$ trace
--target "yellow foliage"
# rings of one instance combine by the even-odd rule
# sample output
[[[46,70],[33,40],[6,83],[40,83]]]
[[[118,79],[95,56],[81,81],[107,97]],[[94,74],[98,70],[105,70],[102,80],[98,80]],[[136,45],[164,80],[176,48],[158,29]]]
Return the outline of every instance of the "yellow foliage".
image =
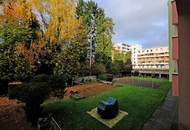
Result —
[[[33,0],[33,4],[34,4],[36,9],[43,12],[48,12],[50,20],[49,18],[49,21],[48,26],[46,30],[45,37],[51,41],[51,43],[55,43],[55,44],[61,41],[68,40],[68,41],[76,37],[81,34],[82,28],[82,18],[81,16],[78,20],[76,17],[76,6],[73,0],[49,0],[45,1],[41,0]],[[44,9],[44,4],[47,7],[45,8]]]
[[[35,39],[37,40],[31,42],[29,48],[26,48],[24,43],[19,43],[16,48],[17,53],[25,58],[28,62],[28,63],[33,64],[35,60],[39,58],[39,56],[45,48],[47,41],[51,40],[50,41],[51,44],[59,44],[63,45],[65,40],[66,41],[70,41],[74,39],[77,39],[83,32],[82,17],[78,18],[76,16],[76,3],[72,0],[12,0],[5,2],[4,9],[5,16],[4,14],[3,18],[5,21],[9,21],[13,20],[14,23],[24,23],[33,19],[34,12],[42,13],[43,15],[45,14],[43,13],[48,14],[48,18],[47,27],[43,33],[45,34],[41,35],[41,31],[35,33],[39,36],[39,39]],[[38,17],[40,16],[35,16]],[[27,23],[26,26],[27,28]]]
[[[4,14],[3,18],[6,20],[9,20],[9,22],[12,18],[12,20],[21,22],[24,21],[30,21],[32,18],[32,8],[30,3],[25,0],[8,0],[10,1],[6,1],[4,4]]]

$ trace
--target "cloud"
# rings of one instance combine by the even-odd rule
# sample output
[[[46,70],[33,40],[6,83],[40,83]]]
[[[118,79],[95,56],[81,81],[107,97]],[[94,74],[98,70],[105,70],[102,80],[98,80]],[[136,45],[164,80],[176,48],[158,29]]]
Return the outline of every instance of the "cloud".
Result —
[[[104,9],[106,13],[106,15],[112,18],[115,25],[114,28],[115,34],[113,37],[113,42],[118,42],[122,41],[124,42],[129,41],[127,42],[132,42],[134,41],[139,43],[146,47],[161,46],[167,46],[168,40],[168,17],[167,0],[93,0],[98,3],[98,5]]]

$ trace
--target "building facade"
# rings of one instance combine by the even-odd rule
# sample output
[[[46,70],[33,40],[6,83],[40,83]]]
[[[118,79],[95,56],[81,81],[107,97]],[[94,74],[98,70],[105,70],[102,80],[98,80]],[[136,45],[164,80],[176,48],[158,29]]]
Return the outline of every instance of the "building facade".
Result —
[[[137,65],[135,69],[153,69],[168,70],[169,68],[169,54],[168,47],[162,47],[158,48],[155,48],[143,49],[139,51],[138,52],[137,58],[138,60]]]
[[[178,124],[179,126],[179,130],[190,130],[190,85],[189,87],[190,81],[190,59],[189,61],[190,53],[190,35],[189,37],[190,31],[190,0],[169,0],[169,5],[168,3],[169,9],[169,27],[170,33],[169,31],[170,40],[169,38],[170,54],[170,64],[171,68],[170,73],[170,78],[172,81],[172,91],[173,96],[178,96],[178,114],[179,120]]]
[[[154,74],[159,76],[161,78],[163,74],[166,77],[168,77],[169,72],[169,52],[168,47],[163,47],[151,48],[143,49],[141,45],[132,45],[131,48],[131,54],[132,66],[133,72],[139,72],[139,74],[151,75]]]
[[[134,45],[132,45],[131,48],[131,59],[132,65],[132,69],[135,69],[138,65],[138,53],[141,49],[142,51],[142,45],[136,44]]]
[[[178,96],[179,94],[179,80],[178,69],[179,51],[179,47],[178,26],[178,17],[176,3],[174,0],[170,0],[168,5],[169,7],[169,39],[170,61],[169,79],[171,81],[173,81],[172,88],[173,86],[172,92],[173,96]]]
[[[118,51],[122,53],[126,53],[125,54],[131,51],[131,46],[126,43],[116,43],[113,45],[113,49]]]

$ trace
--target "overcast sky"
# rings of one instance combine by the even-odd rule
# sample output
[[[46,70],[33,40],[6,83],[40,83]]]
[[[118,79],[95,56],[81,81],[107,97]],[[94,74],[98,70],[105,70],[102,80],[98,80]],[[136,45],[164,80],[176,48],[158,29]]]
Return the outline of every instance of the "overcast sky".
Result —
[[[105,10],[106,15],[112,18],[115,25],[114,24],[114,29],[115,35],[113,35],[113,42],[125,42],[141,44],[145,47],[167,46],[168,38],[168,16],[167,1],[169,0],[93,0],[101,7]]]

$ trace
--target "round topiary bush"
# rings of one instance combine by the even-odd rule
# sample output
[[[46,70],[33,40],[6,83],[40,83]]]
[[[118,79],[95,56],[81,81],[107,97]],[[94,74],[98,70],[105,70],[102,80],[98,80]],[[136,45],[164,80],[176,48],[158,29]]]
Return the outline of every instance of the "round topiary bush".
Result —
[[[98,76],[98,79],[112,82],[113,78],[113,75],[111,74],[102,74]]]
[[[49,95],[49,91],[50,89],[48,85],[48,83],[44,82],[32,82],[28,83],[24,84],[24,85],[21,96],[21,100],[26,103],[25,109],[27,117],[28,120],[32,122],[32,124],[36,124],[39,117],[42,111],[42,109],[41,105]]]
[[[52,85],[50,87],[53,89],[51,90],[60,89],[64,89],[67,85],[67,83],[63,77],[53,76],[51,76],[49,81],[49,85],[50,84]]]

